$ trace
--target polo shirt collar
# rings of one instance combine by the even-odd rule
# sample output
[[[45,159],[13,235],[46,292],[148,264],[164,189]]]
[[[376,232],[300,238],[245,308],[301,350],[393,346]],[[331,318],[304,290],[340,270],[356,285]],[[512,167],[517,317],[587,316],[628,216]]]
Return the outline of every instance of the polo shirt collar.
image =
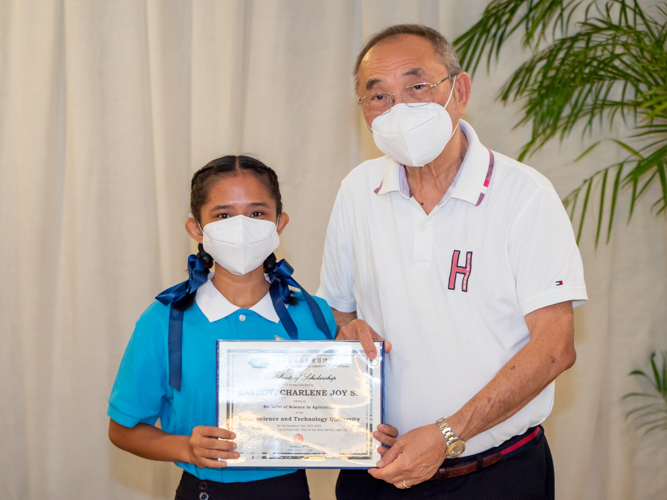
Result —
[[[387,166],[381,184],[373,191],[379,195],[383,195],[392,192],[398,191],[404,198],[409,199],[411,194],[404,166],[390,159],[390,162]]]
[[[217,321],[230,315],[240,309],[240,308],[230,302],[219,292],[210,279],[207,282],[198,288],[195,300],[199,308],[210,322]],[[257,303],[248,309],[254,312],[266,319],[277,324],[280,320],[275,310],[269,292]]]
[[[473,128],[465,120],[460,120],[459,125],[468,140],[468,147],[466,155],[452,186],[451,197],[460,199],[476,205],[480,204],[489,185],[493,168],[492,153],[484,146],[480,142]],[[404,168],[404,166],[390,159],[381,183],[374,191],[376,195],[383,195],[392,192],[399,192],[404,198],[409,199],[411,194]]]
[[[465,157],[461,166],[459,179],[452,193],[452,198],[457,198],[466,201],[475,205],[479,205],[484,197],[490,182],[493,169],[493,156],[490,150],[481,144],[473,128],[465,120],[460,120],[460,125],[461,129],[468,139],[468,148]]]

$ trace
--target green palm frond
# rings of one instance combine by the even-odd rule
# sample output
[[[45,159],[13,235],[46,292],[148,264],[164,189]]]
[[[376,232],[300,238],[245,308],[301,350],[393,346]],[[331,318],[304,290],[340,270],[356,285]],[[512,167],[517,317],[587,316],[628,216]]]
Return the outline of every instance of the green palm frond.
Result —
[[[647,15],[637,1],[610,0],[602,4],[589,0],[585,6],[580,0],[493,0],[479,22],[454,42],[461,56],[462,63],[474,73],[485,51],[489,62],[498,54],[507,37],[523,26],[525,33],[521,43],[532,50],[532,56],[519,67],[503,86],[497,98],[505,103],[519,100],[523,105],[524,117],[516,126],[532,124],[531,139],[523,147],[518,159],[523,160],[554,138],[565,139],[579,126],[583,135],[592,133],[594,126],[612,129],[618,117],[633,131],[628,139],[613,141],[630,154],[623,161],[597,171],[563,200],[574,218],[577,199],[583,194],[584,202],[580,213],[578,236],[579,240],[596,183],[599,209],[596,234],[596,246],[600,239],[606,206],[610,212],[607,228],[607,242],[611,234],[619,194],[622,188],[631,188],[630,217],[640,197],[656,179],[661,187],[661,195],[653,206],[658,214],[667,208],[667,8],[656,7],[657,17]],[[584,20],[572,22],[578,8]],[[599,142],[586,150],[582,157],[597,146]],[[551,26],[551,40],[546,39]]]
[[[626,394],[622,399],[640,398],[645,403],[631,410],[626,413],[626,420],[633,420],[639,429],[644,429],[644,433],[646,434],[655,430],[662,430],[667,429],[667,352],[662,351],[662,366],[660,367],[656,361],[657,352],[652,352],[650,359],[651,370],[647,373],[642,370],[634,370],[628,375],[639,377],[647,381],[651,389],[651,392],[634,392]]]
[[[457,48],[461,63],[473,76],[476,71],[485,52],[487,52],[487,70],[494,56],[497,57],[505,41],[520,28],[524,26],[523,46],[533,47],[546,38],[550,31],[554,37],[559,28],[561,33],[566,34],[571,22],[572,15],[581,4],[582,0],[494,0],[486,8],[480,20],[472,28],[455,40],[454,44]]]

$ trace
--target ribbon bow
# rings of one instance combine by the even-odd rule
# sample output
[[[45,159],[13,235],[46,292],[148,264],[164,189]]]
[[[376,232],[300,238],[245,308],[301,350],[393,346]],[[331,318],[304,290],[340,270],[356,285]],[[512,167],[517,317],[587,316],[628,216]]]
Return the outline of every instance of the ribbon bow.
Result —
[[[323,314],[313,297],[292,277],[294,270],[289,263],[283,259],[276,264],[276,266],[269,276],[270,282],[270,295],[276,312],[283,326],[292,340],[298,339],[298,333],[296,325],[289,314],[285,305],[290,298],[290,286],[301,290],[303,296],[309,308],[318,329],[322,331],[328,339],[333,339]]]
[[[170,307],[168,338],[169,376],[169,385],[179,392],[181,388],[182,378],[182,346],[183,324],[184,311],[175,309],[173,303],[178,302],[184,298],[190,293],[194,292],[208,280],[205,263],[195,255],[188,256],[188,265],[189,279],[165,290],[158,295],[156,299],[163,304]]]

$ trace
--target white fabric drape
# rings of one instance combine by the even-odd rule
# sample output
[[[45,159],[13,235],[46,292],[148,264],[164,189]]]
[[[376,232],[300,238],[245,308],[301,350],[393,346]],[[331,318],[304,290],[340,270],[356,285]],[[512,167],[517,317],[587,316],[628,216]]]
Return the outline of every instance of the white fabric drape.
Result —
[[[277,170],[290,220],[279,253],[295,265],[298,279],[311,291],[316,290],[326,224],[340,181],[359,161],[379,155],[356,107],[350,74],[353,60],[364,39],[382,27],[399,22],[419,22],[438,28],[451,40],[473,24],[487,3],[483,0],[335,0],[195,0],[1,0],[0,5],[0,305],[0,497],[12,500],[88,498],[111,499],[172,499],[180,471],[176,466],[145,461],[114,448],[107,439],[106,401],[134,322],[161,289],[182,280],[191,244],[182,226],[188,211],[189,179],[193,171],[218,155],[253,153]],[[650,350],[666,347],[665,324],[667,225],[650,213],[651,195],[647,195],[628,226],[621,207],[611,243],[594,248],[591,219],[581,245],[591,303],[577,310],[577,365],[558,380],[556,406],[546,425],[556,464],[558,498],[565,499],[665,498],[666,434],[644,437],[623,419],[629,405],[619,399],[637,385],[626,373],[645,365]],[[526,54],[517,49],[505,51],[499,64],[476,75],[467,118],[487,146],[515,157],[529,130],[513,130],[517,107],[504,108],[492,101],[501,82]],[[561,146],[553,144],[528,162],[550,177],[562,195],[578,184],[584,176],[612,162],[619,153],[610,148],[573,165],[581,147],[578,137]],[[336,472],[321,471],[310,474],[313,498],[332,498]]]

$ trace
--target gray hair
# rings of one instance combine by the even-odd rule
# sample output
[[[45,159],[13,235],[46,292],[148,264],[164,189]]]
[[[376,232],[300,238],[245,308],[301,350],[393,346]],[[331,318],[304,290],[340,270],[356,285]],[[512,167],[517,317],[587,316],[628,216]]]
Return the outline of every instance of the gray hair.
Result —
[[[442,63],[447,69],[449,75],[454,75],[462,72],[459,61],[453,46],[445,37],[436,30],[427,26],[418,24],[400,24],[388,27],[370,37],[359,53],[355,62],[353,74],[354,78],[355,92],[359,84],[359,70],[362,60],[371,48],[383,40],[401,35],[409,34],[419,36],[430,41],[433,45],[434,50],[439,57]]]

